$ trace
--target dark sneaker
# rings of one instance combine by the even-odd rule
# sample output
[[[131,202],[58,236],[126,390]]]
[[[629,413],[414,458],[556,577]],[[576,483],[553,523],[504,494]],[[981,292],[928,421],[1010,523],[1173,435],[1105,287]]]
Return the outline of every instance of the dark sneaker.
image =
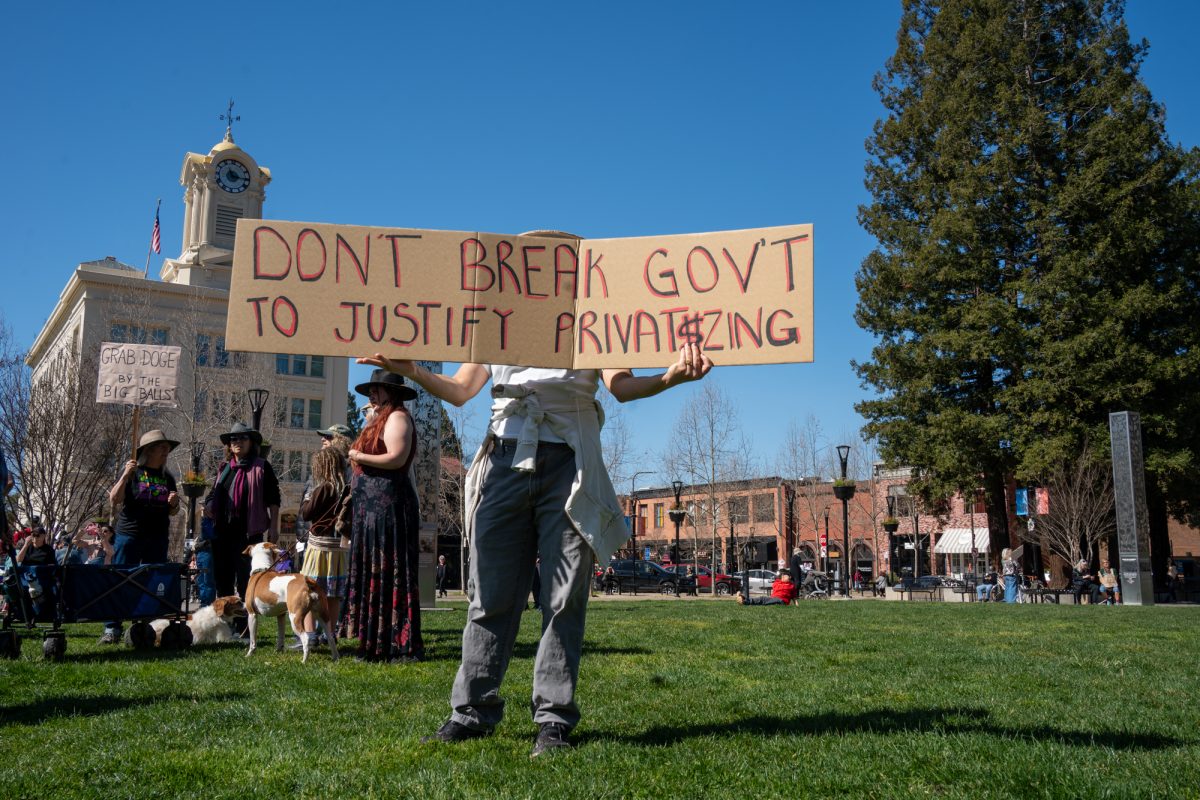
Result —
[[[568,740],[569,729],[565,725],[558,723],[542,723],[540,727],[531,752],[531,757],[537,757],[553,750],[563,748],[568,748],[572,745]]]
[[[470,728],[453,720],[447,720],[434,734],[424,737],[420,740],[422,744],[435,743],[455,743],[489,736],[491,731]]]
[[[122,631],[115,629],[106,629],[100,638],[98,643],[104,645],[118,645],[122,643]]]

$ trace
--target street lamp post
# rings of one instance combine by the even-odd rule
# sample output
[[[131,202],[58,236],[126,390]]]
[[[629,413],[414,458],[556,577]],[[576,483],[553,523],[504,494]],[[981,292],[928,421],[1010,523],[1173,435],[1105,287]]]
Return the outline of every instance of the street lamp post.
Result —
[[[854,482],[847,477],[848,463],[848,458],[851,447],[847,445],[838,445],[837,449],[840,465],[841,477],[834,482],[834,496],[841,501],[843,506],[843,535],[842,572],[841,579],[844,597],[850,597],[849,578],[848,515],[848,501],[853,498],[856,489]]]
[[[919,516],[914,502],[913,507],[913,528],[914,532],[913,536],[914,554],[914,579],[920,577],[920,545]]]
[[[261,433],[261,417],[270,393],[267,389],[251,388],[247,392],[252,414],[252,427]]]
[[[681,494],[683,483],[676,479],[672,484],[674,495],[674,506],[669,512],[670,518],[674,524],[675,532],[675,537],[672,556],[672,564],[678,576],[679,562],[679,538],[680,528],[686,512],[681,508]],[[677,577],[675,584],[675,595],[679,597],[679,581]]]
[[[887,517],[883,523],[883,528],[887,532],[888,540],[889,568],[892,562],[890,556],[894,554],[894,542],[893,538],[898,528],[899,523],[895,516],[895,497],[890,494],[886,497],[887,507]]]
[[[200,441],[192,441],[190,444],[190,450],[192,470],[193,474],[199,474],[200,468],[200,460],[204,453],[205,449],[205,443]],[[189,519],[190,537],[195,543],[196,537],[196,506],[197,494],[193,493],[189,495]]]

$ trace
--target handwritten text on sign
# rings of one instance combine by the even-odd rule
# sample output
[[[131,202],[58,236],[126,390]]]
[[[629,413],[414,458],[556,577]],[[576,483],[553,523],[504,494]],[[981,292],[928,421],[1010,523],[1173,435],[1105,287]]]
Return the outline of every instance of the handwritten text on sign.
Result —
[[[579,239],[563,234],[540,236],[361,227],[242,219],[238,222],[226,339],[229,350],[356,356],[380,351],[395,357],[566,368],[661,367],[671,362],[681,345],[698,341],[719,364],[756,364],[812,361],[813,355],[813,246],[811,225],[671,236],[618,239]]]
[[[177,407],[177,379],[181,350],[179,346],[158,346],[104,342],[101,346],[98,383],[96,400],[100,403],[115,403],[142,406]]]

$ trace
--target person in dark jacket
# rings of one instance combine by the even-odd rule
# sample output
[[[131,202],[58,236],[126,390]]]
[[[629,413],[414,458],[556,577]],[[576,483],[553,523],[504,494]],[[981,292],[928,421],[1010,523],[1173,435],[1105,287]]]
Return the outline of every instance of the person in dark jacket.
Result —
[[[448,566],[444,555],[439,555],[436,569],[435,584],[438,597],[447,597],[446,585],[448,574]]]
[[[798,585],[803,581],[805,571],[802,559],[802,553],[801,548],[797,547],[793,549],[789,565],[791,574],[794,582]]]
[[[279,540],[281,496],[277,477],[270,463],[259,454],[263,436],[256,430],[238,421],[229,432],[220,436],[221,442],[229,447],[230,457],[222,466],[205,505],[205,515],[213,519],[212,565],[217,597],[235,594],[244,597],[249,578],[250,560],[244,553],[247,547],[264,540],[275,542]]]

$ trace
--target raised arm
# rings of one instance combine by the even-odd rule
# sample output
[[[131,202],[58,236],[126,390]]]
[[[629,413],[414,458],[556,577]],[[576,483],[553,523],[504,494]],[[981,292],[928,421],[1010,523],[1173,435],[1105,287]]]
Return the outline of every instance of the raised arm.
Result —
[[[610,369],[602,370],[603,381],[610,392],[620,403],[652,396],[680,384],[701,379],[712,369],[713,363],[697,344],[688,344],[680,349],[678,359],[662,374],[650,376],[634,376],[629,369]]]
[[[456,406],[461,406],[478,394],[487,382],[489,376],[485,367],[478,364],[462,364],[453,376],[432,373],[412,360],[398,359],[391,359],[377,353],[370,357],[358,358],[355,363],[372,365],[402,376],[418,384],[430,394]]]

